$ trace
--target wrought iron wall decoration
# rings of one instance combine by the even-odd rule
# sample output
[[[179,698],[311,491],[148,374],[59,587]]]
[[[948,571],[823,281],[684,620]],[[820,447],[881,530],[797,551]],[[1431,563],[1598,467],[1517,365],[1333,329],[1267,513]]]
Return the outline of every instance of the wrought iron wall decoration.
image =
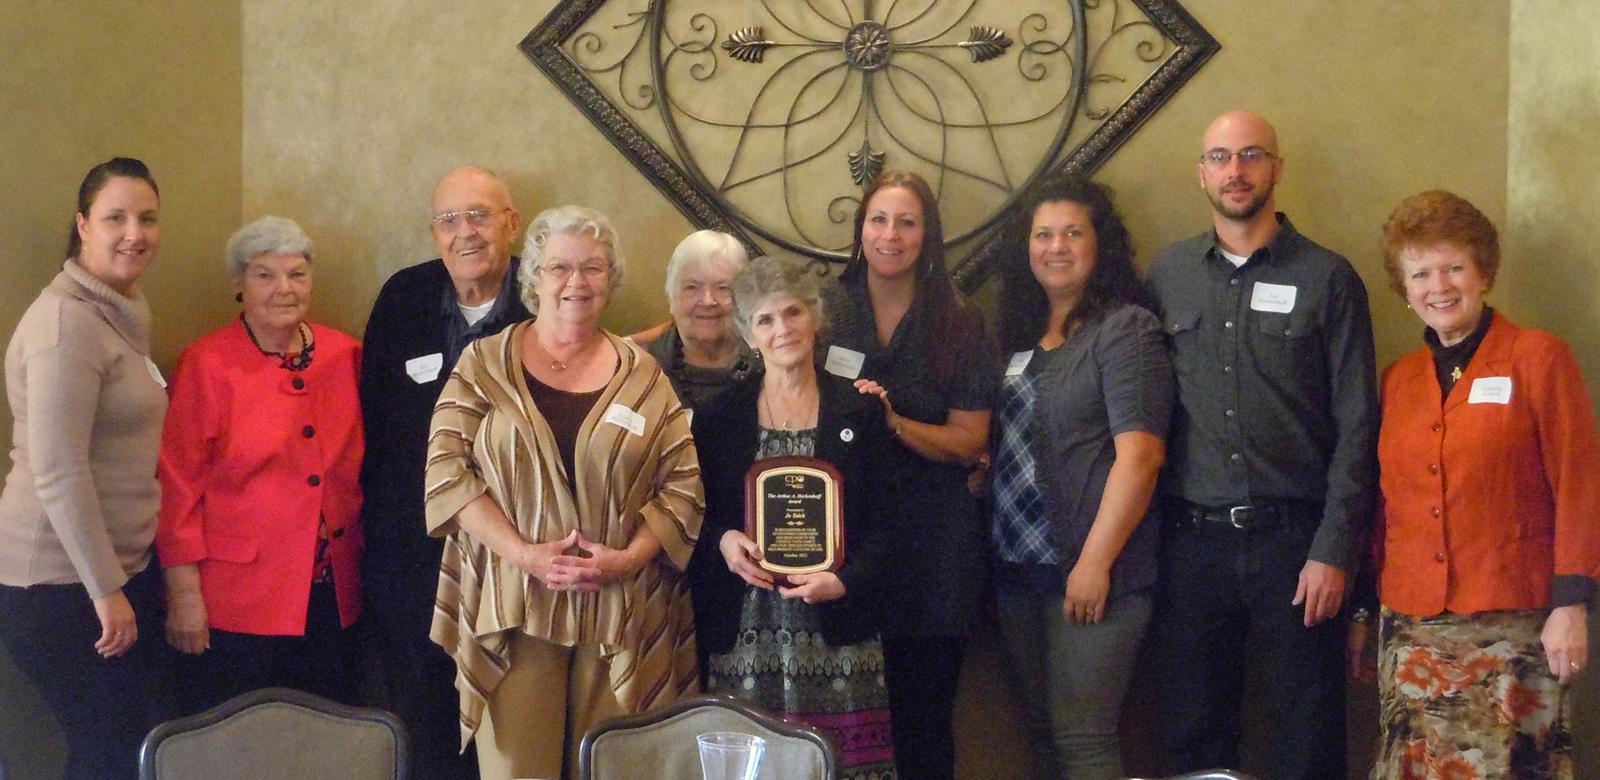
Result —
[[[843,260],[850,247],[852,219],[863,185],[884,167],[912,169],[926,176],[940,197],[948,242],[974,248],[953,267],[959,283],[971,289],[981,280],[1002,242],[993,239],[1008,206],[1049,170],[1093,172],[1219,48],[1215,40],[1174,0],[565,0],[522,41],[522,50],[691,221],[814,258]]]

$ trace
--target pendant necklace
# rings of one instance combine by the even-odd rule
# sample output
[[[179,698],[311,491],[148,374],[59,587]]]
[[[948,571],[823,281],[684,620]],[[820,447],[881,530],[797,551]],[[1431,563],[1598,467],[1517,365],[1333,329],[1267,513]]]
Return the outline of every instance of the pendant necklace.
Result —
[[[776,428],[785,431],[789,431],[794,430],[794,418],[785,418],[780,422],[775,413],[772,404],[771,397],[772,393],[762,392],[762,401],[766,408],[770,423]],[[804,394],[802,394],[802,403],[804,403]]]
[[[763,394],[763,399],[770,422],[774,428],[780,428],[785,431],[791,430],[789,422],[786,420],[780,423],[774,412],[771,404],[771,400],[768,394]]]

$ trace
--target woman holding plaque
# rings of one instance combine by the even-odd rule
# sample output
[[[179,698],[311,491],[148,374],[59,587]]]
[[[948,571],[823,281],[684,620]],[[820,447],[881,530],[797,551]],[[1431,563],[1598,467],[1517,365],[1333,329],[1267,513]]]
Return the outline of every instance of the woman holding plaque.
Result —
[[[536,317],[467,346],[443,389],[432,417],[425,491],[429,533],[446,537],[432,636],[460,668],[463,737],[475,739],[482,778],[575,777],[577,745],[589,728],[606,718],[667,705],[697,690],[691,604],[681,569],[687,565],[700,527],[702,494],[688,416],[655,360],[633,343],[600,328],[600,317],[622,277],[624,261],[611,220],[595,210],[567,205],[542,212],[529,228],[519,274],[523,301]]]
[[[871,609],[884,566],[891,509],[886,505],[885,476],[894,470],[888,433],[879,404],[855,391],[849,381],[819,373],[815,360],[816,335],[824,320],[816,277],[796,262],[761,257],[737,277],[734,284],[735,320],[745,338],[754,344],[766,365],[763,380],[736,385],[696,411],[693,428],[696,440],[718,443],[701,453],[701,474],[706,492],[706,514],[693,575],[698,638],[708,653],[707,689],[745,698],[790,720],[809,723],[833,734],[844,750],[846,777],[883,777],[894,771],[883,655]],[[779,577],[763,566],[763,551],[746,532],[746,474],[765,460],[795,456],[822,460],[837,470],[843,501],[844,554],[837,569]]]
[[[1027,203],[1029,219],[1003,270],[1002,342],[1011,355],[1001,383],[992,482],[996,596],[1001,637],[1013,687],[1023,704],[1034,778],[1121,778],[1118,720],[1140,641],[1150,620],[1159,540],[1158,523],[1145,520],[1165,453],[1164,441],[1174,400],[1174,379],[1158,319],[1143,306],[1129,235],[1104,186],[1066,178],[1047,182]]]
[[[967,489],[968,474],[985,459],[996,380],[993,349],[981,312],[954,289],[945,271],[942,225],[934,195],[926,182],[914,173],[887,171],[866,189],[855,217],[855,241],[851,259],[828,298],[831,329],[825,369],[881,399],[887,425],[900,446],[894,448],[916,464],[889,488],[895,503],[919,521],[919,531],[894,540],[896,587],[886,594],[881,613],[896,751],[901,776],[923,780],[950,780],[954,770],[953,703],[967,639],[978,615],[987,563],[987,544],[977,499]]]

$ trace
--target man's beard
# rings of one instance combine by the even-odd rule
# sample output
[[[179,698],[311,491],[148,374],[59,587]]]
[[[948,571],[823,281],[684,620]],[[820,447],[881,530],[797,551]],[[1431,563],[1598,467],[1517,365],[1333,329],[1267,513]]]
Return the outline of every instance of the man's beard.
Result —
[[[1215,196],[1207,193],[1215,211],[1231,221],[1247,221],[1253,218],[1260,212],[1272,195],[1275,187],[1275,183],[1269,183],[1265,188],[1255,192],[1253,198],[1241,208],[1229,208],[1221,197],[1225,192]]]

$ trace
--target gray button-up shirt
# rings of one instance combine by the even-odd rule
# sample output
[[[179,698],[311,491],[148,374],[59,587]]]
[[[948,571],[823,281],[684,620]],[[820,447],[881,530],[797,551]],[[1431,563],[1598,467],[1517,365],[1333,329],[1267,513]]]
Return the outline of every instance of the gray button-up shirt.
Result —
[[[1378,425],[1373,337],[1365,286],[1347,260],[1307,239],[1280,213],[1278,230],[1270,242],[1237,268],[1221,255],[1212,230],[1167,248],[1154,261],[1147,280],[1159,307],[1178,379],[1178,405],[1169,439],[1163,493],[1199,504],[1221,506],[1290,499],[1321,503],[1323,513],[1308,557],[1351,572],[1370,522],[1376,491],[1376,437]]]

